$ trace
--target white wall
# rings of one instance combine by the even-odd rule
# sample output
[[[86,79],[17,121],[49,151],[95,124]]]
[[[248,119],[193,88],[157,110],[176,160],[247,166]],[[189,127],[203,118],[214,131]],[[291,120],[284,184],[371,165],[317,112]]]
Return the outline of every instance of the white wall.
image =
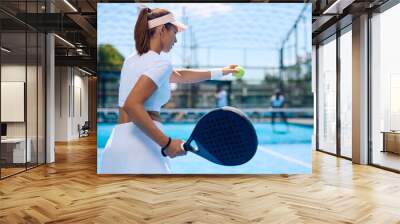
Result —
[[[78,70],[75,69],[74,83],[75,97],[74,95],[75,103],[75,108],[74,106],[75,113],[73,113],[74,117],[72,127],[74,127],[72,131],[72,132],[74,136],[78,136],[78,130],[77,128],[78,124],[83,125],[85,121],[88,121],[88,78],[85,76],[86,77],[80,76],[84,73],[82,73]],[[78,71],[78,75],[76,75],[77,73]]]
[[[1,80],[4,81],[18,81],[25,82],[25,64],[24,66],[20,65],[2,65],[1,68]],[[11,123],[7,123],[7,136],[10,137],[25,137],[25,123],[23,122],[9,122]],[[7,108],[1,108],[1,110],[7,110]]]
[[[2,69],[1,76],[2,74],[1,80],[4,81],[20,81],[25,82],[25,73],[26,75],[25,69],[25,65],[2,65],[1,68]],[[28,68],[29,70],[29,67]]]
[[[16,64],[3,64],[1,67],[2,82],[22,82],[26,83],[26,108],[24,101],[22,107],[17,108],[7,107],[1,107],[2,113],[18,113],[11,110],[20,110],[19,113],[22,113],[23,121],[19,122],[7,122],[7,137],[12,138],[24,138],[26,134],[31,144],[29,147],[31,148],[32,161],[35,162],[38,157],[40,163],[44,163],[44,132],[45,134],[44,127],[45,123],[44,118],[44,92],[43,85],[44,87],[42,68],[35,66]],[[19,89],[20,94],[24,94],[24,89]],[[24,115],[26,111],[27,119],[28,120],[24,121]],[[2,93],[4,94],[5,89],[2,89]],[[38,152],[40,156],[36,156]],[[7,96],[2,95],[2,98]],[[27,82],[25,79],[27,76]]]
[[[56,79],[55,108],[56,130],[55,141],[67,141],[79,138],[78,128],[78,124],[83,125],[88,119],[88,78],[82,75],[85,75],[75,68],[69,67],[56,67]]]
[[[56,67],[55,70],[55,141],[64,141],[68,140],[68,115],[69,117],[68,110],[69,105],[68,102],[69,98],[68,93],[69,80],[68,73],[68,67]]]
[[[1,66],[1,81],[12,81],[25,82],[26,69],[27,69],[29,75],[30,74],[34,72],[36,73],[36,67],[31,66],[25,67],[25,65],[9,65],[5,64]],[[7,136],[10,137],[25,137],[25,122],[7,122]],[[34,89],[34,93],[31,93],[28,91],[32,89],[28,89],[27,97],[36,97],[36,89]],[[29,121],[33,120],[33,118],[29,116],[33,114],[28,114],[28,121]],[[27,99],[28,103],[29,102],[33,101],[31,99]],[[1,110],[7,110],[7,108],[1,108]],[[28,128],[32,126],[33,125],[29,125]],[[36,85],[36,81],[34,84]]]

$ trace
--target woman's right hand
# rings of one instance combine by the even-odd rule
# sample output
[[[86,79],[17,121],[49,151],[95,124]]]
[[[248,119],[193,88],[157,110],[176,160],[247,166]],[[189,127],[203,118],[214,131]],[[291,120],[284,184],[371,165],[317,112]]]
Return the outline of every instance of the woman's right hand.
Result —
[[[239,66],[235,64],[230,64],[232,65],[229,65],[225,67],[222,68],[223,74],[224,75],[236,73],[239,71],[237,67]]]
[[[181,149],[181,145],[185,142],[179,139],[173,139],[170,144],[164,151],[165,154],[171,158],[173,158],[177,156],[186,155],[186,151],[182,148]]]

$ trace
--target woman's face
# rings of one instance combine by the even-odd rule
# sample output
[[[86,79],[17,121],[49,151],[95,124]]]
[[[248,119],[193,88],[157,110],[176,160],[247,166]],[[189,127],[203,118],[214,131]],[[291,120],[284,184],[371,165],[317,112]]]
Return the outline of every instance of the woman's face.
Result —
[[[176,33],[178,32],[177,28],[174,26],[173,26],[169,29],[167,29],[164,25],[161,32],[161,41],[162,51],[165,52],[169,52],[177,41],[176,37]]]

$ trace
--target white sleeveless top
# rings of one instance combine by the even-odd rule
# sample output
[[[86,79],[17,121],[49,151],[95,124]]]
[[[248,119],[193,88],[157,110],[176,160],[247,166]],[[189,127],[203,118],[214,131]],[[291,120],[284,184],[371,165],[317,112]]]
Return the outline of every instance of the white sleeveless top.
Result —
[[[155,92],[145,101],[144,106],[145,110],[150,111],[157,111],[159,112],[162,106],[167,103],[171,96],[170,89],[169,80],[173,70],[171,62],[166,58],[151,50],[140,56],[137,53],[126,58],[123,65],[121,73],[119,91],[119,107],[123,106],[126,99],[140,77],[141,75],[145,75],[151,79],[156,84],[157,88]]]

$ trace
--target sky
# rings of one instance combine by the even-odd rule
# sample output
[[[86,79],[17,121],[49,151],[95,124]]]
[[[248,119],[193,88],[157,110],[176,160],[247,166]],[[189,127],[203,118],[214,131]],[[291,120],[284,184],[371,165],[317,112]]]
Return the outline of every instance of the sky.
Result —
[[[200,68],[225,66],[229,64],[241,64],[246,70],[245,80],[263,80],[265,71],[270,71],[269,68],[279,68],[279,51],[290,30],[295,23],[303,9],[302,18],[298,24],[298,55],[303,56],[311,52],[311,3],[178,3],[98,3],[98,22],[97,26],[98,34],[98,44],[112,44],[125,57],[135,53],[133,33],[139,9],[144,6],[151,8],[163,8],[172,12],[177,20],[186,24],[189,28],[185,31],[177,35],[177,42],[172,50],[168,54],[173,64],[177,68],[189,63]],[[292,32],[285,44],[285,64],[289,65],[294,62],[294,54],[295,32]]]

